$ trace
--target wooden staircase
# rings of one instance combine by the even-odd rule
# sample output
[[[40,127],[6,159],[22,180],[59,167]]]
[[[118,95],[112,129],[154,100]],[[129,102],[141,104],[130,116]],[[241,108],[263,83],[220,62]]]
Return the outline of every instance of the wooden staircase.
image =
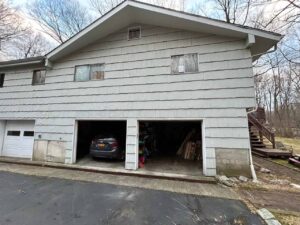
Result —
[[[248,123],[250,138],[250,142],[253,155],[254,154],[265,157],[277,157],[286,158],[291,156],[291,153],[287,151],[276,149],[275,140],[275,133],[262,122],[257,119],[257,111],[253,111],[248,113]]]
[[[264,141],[259,138],[258,132],[254,130],[252,125],[249,122],[249,126],[250,140],[252,150],[254,148],[266,148],[266,144],[265,146]]]

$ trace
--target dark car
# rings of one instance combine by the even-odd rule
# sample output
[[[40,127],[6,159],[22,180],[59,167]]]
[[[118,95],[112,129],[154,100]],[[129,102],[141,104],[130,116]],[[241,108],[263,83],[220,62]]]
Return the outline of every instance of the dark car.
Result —
[[[111,135],[107,135],[103,136],[104,135],[99,135],[94,138],[91,143],[90,148],[90,155],[94,158],[104,158],[117,159],[124,160],[125,158],[125,149],[120,140],[116,137]]]

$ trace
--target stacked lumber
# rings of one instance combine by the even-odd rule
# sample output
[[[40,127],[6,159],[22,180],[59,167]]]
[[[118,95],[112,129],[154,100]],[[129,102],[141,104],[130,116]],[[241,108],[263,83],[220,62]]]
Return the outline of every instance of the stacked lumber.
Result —
[[[195,158],[196,150],[196,146],[195,142],[190,141],[188,142],[187,142],[184,150],[184,154],[183,159],[192,160],[196,159]]]
[[[200,160],[202,156],[201,151],[201,141],[199,140],[195,141],[193,140],[196,132],[195,130],[194,130],[189,133],[188,134],[181,145],[177,152],[177,155],[184,159],[189,160]]]

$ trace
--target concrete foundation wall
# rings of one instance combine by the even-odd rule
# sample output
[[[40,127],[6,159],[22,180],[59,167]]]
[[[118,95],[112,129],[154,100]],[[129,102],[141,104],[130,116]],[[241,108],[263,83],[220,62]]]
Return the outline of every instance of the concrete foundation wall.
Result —
[[[251,173],[249,165],[250,165],[249,153],[249,149],[232,149],[220,148],[216,148],[216,162],[217,174],[229,176],[238,176],[243,175],[249,177],[251,176]]]
[[[48,141],[40,140],[39,142],[37,139],[34,143],[33,156],[33,160],[38,161],[46,161],[53,162],[64,163],[65,161],[65,149],[64,142],[54,141]]]

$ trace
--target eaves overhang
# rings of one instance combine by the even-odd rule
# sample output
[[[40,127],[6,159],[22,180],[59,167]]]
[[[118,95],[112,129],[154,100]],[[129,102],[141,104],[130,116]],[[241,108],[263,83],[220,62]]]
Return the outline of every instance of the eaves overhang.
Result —
[[[252,55],[259,55],[271,48],[281,40],[282,36],[279,34],[258,29],[227,23],[223,21],[208,18],[175,10],[164,8],[132,0],[126,0],[117,6],[100,18],[46,55],[47,59],[54,62],[63,57],[96,41],[100,40],[104,37],[123,28],[132,24],[148,24],[165,27],[188,30],[194,32],[209,33],[224,36],[241,38],[246,40],[249,35],[253,35],[256,41],[250,48]]]

